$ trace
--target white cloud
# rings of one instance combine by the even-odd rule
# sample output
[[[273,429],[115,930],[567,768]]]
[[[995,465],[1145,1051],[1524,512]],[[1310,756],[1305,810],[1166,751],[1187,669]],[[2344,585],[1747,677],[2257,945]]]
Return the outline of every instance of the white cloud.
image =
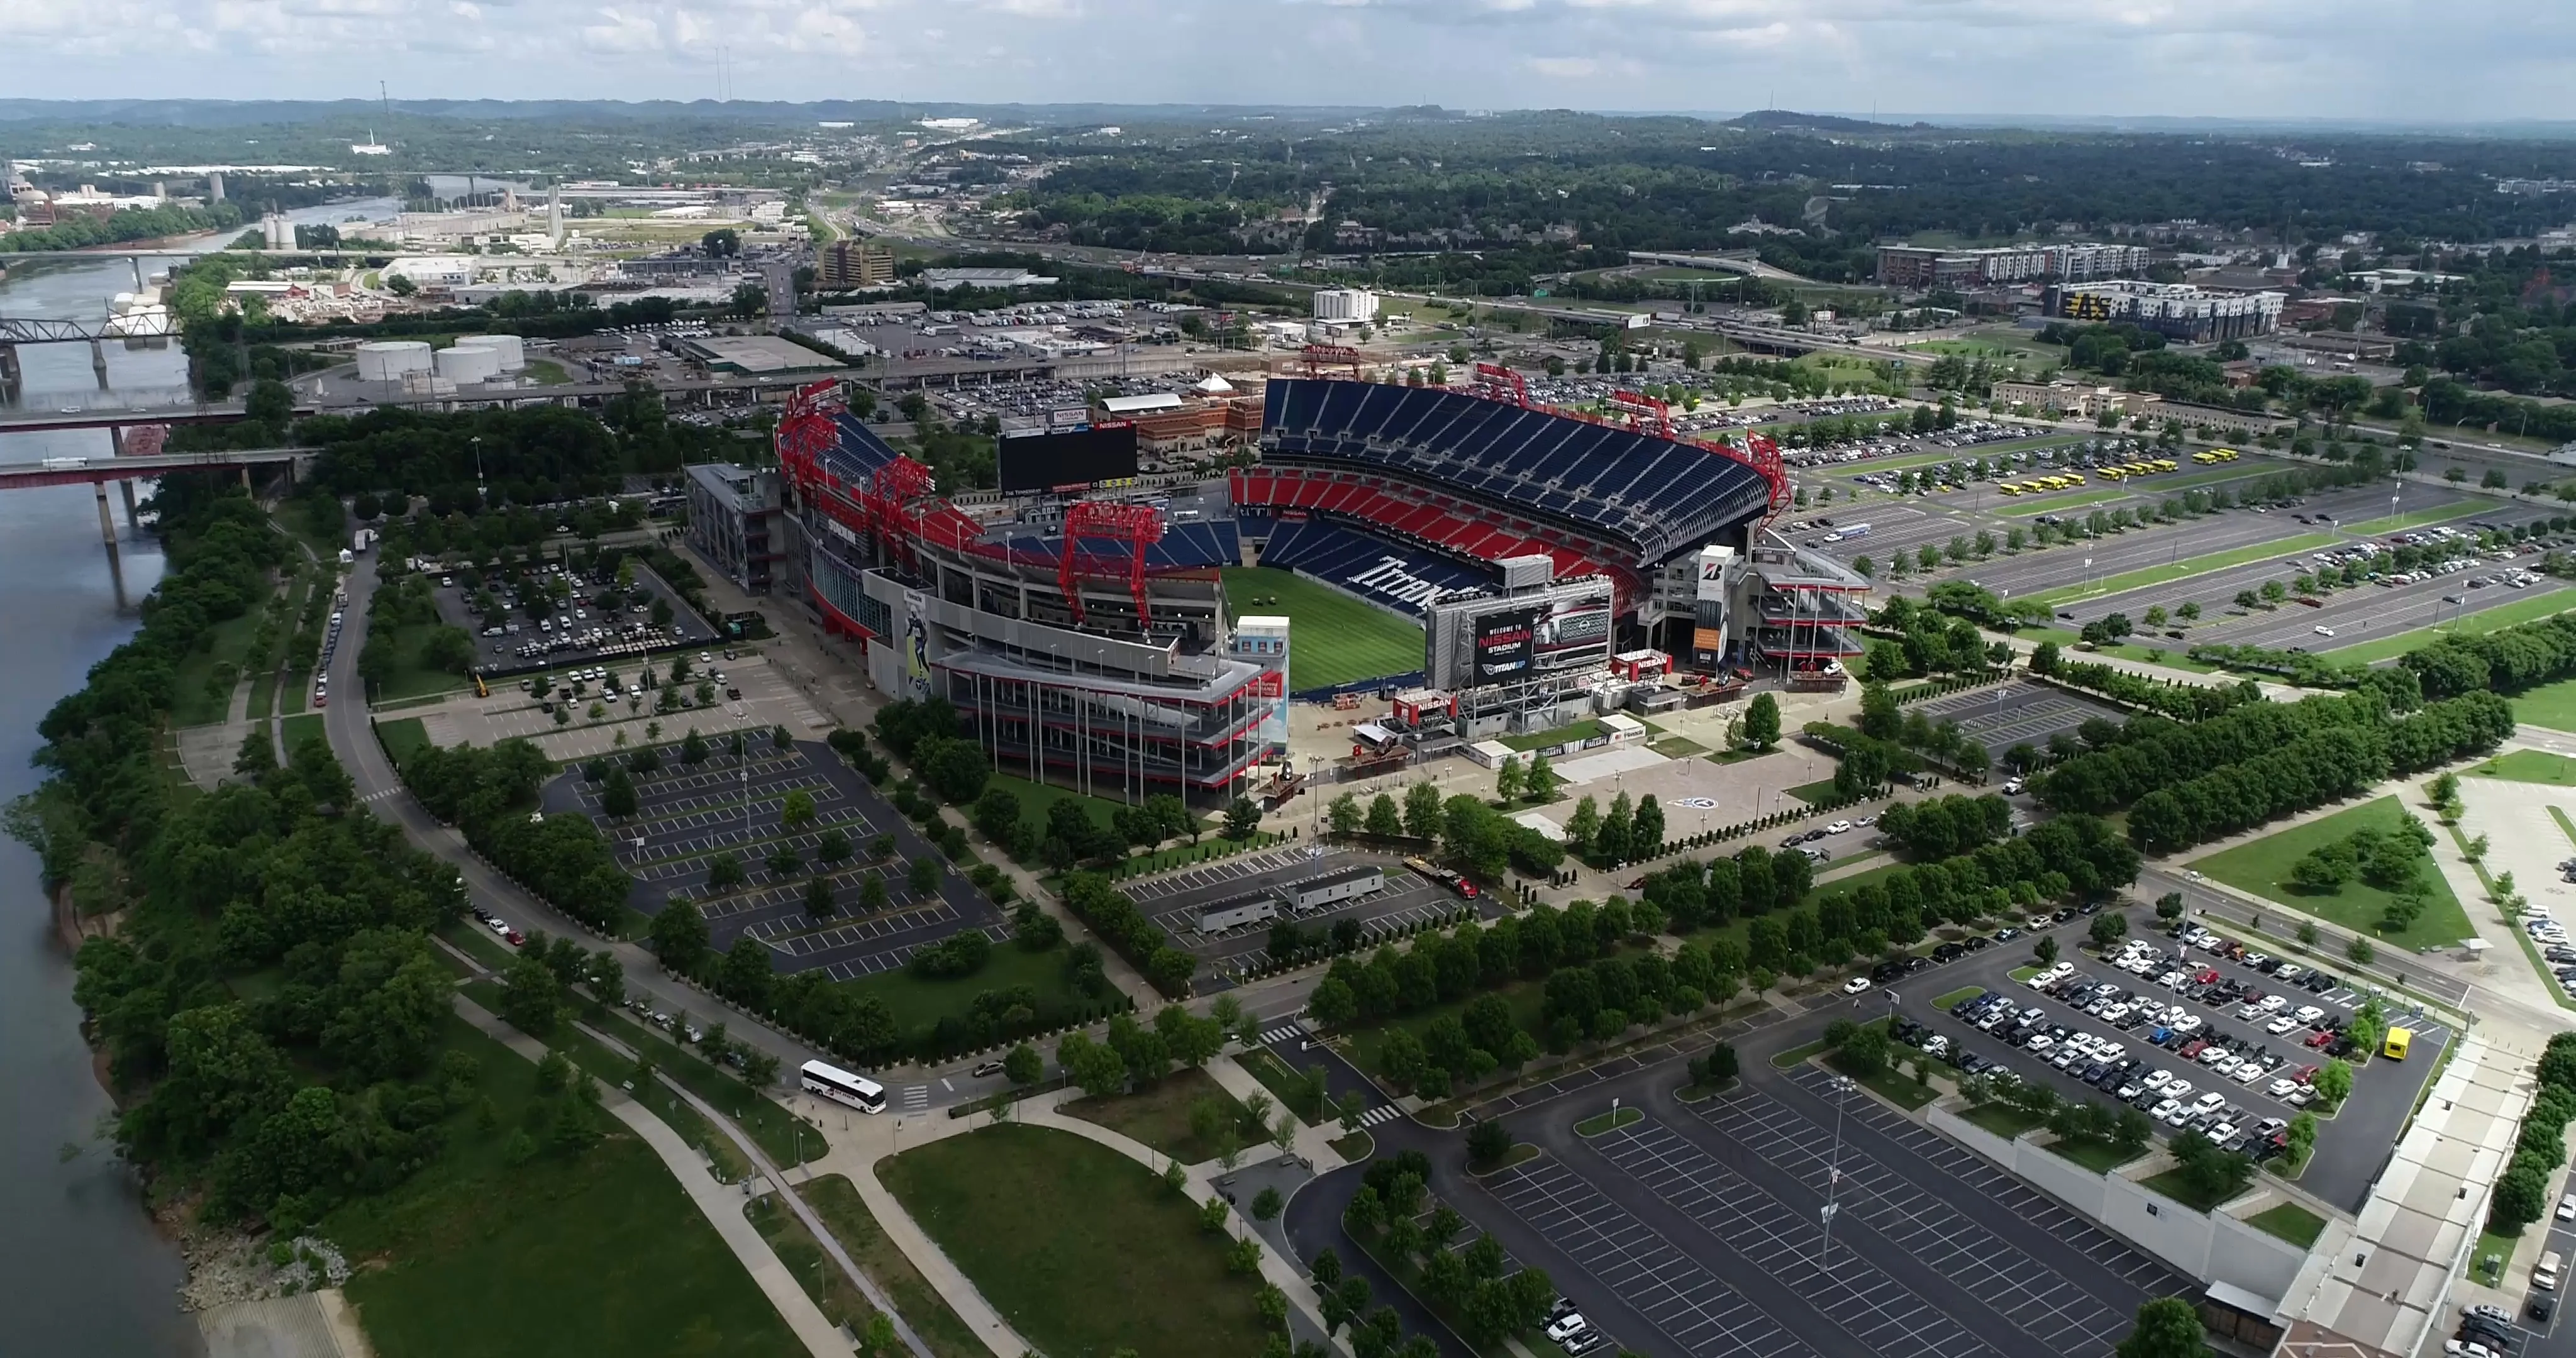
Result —
[[[2304,0],[1386,0],[670,0],[0,0],[11,96],[93,98],[107,80],[173,97],[338,97],[380,75],[417,96],[634,98],[698,92],[718,46],[734,54],[738,97],[794,99],[857,96],[920,100],[1442,104],[1478,108],[1577,102],[1601,107],[1722,111],[1778,102],[1825,111],[2439,118],[2566,117],[2561,93],[2576,76],[2576,5],[2510,0],[2348,0],[2322,13]]]

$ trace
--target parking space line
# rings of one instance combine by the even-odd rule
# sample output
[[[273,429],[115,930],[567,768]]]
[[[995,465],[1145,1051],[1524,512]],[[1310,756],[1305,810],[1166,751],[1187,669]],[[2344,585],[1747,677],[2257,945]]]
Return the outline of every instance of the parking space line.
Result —
[[[1965,1358],[1997,1352],[1956,1320],[1883,1271],[1848,1240],[1835,1249],[1821,1226],[1663,1125],[1649,1119],[1593,1139],[1596,1153],[1860,1340],[1868,1353],[1895,1358]]]
[[[1502,1173],[1484,1186],[1497,1200],[1668,1337],[1679,1351],[1701,1358],[1742,1355],[1746,1358],[1812,1358],[1817,1351],[1782,1327],[1722,1279],[1559,1162],[1543,1158]]]

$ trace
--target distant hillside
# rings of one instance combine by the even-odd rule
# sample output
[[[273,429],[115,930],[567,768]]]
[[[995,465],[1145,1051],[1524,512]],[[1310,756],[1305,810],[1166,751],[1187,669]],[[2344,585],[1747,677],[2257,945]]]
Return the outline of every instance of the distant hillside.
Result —
[[[1833,115],[1804,113],[1788,110],[1763,110],[1744,114],[1728,121],[1727,125],[1752,130],[1794,130],[1827,132],[1882,133],[1928,129],[1930,124],[1919,122],[1908,124],[1884,123]]]

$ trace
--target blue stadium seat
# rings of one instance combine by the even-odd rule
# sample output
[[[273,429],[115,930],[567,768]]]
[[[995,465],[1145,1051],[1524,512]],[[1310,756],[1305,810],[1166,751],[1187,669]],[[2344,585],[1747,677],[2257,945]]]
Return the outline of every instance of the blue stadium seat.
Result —
[[[1265,391],[1264,438],[1268,459],[1362,467],[1530,511],[1552,514],[1580,527],[1603,531],[1636,545],[1643,560],[1665,560],[1761,512],[1768,501],[1768,484],[1752,467],[1699,447],[1439,389],[1312,379],[1273,379]]]
[[[1418,616],[1428,604],[1455,594],[1491,587],[1497,581],[1488,574],[1418,549],[1398,545],[1340,524],[1312,518],[1273,523],[1261,559],[1263,565],[1290,569],[1409,616]]]

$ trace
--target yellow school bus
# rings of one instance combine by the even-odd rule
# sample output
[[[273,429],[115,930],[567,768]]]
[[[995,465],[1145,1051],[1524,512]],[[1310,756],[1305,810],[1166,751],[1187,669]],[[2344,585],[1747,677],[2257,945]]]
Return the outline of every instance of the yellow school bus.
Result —
[[[2001,493],[2007,496],[2019,496],[2022,492],[2022,486],[2017,483],[2001,483],[1998,488]]]
[[[2411,1030],[2403,1027],[2391,1027],[2386,1034],[2382,1055],[2393,1060],[2401,1060],[2405,1058],[2411,1041]]]

